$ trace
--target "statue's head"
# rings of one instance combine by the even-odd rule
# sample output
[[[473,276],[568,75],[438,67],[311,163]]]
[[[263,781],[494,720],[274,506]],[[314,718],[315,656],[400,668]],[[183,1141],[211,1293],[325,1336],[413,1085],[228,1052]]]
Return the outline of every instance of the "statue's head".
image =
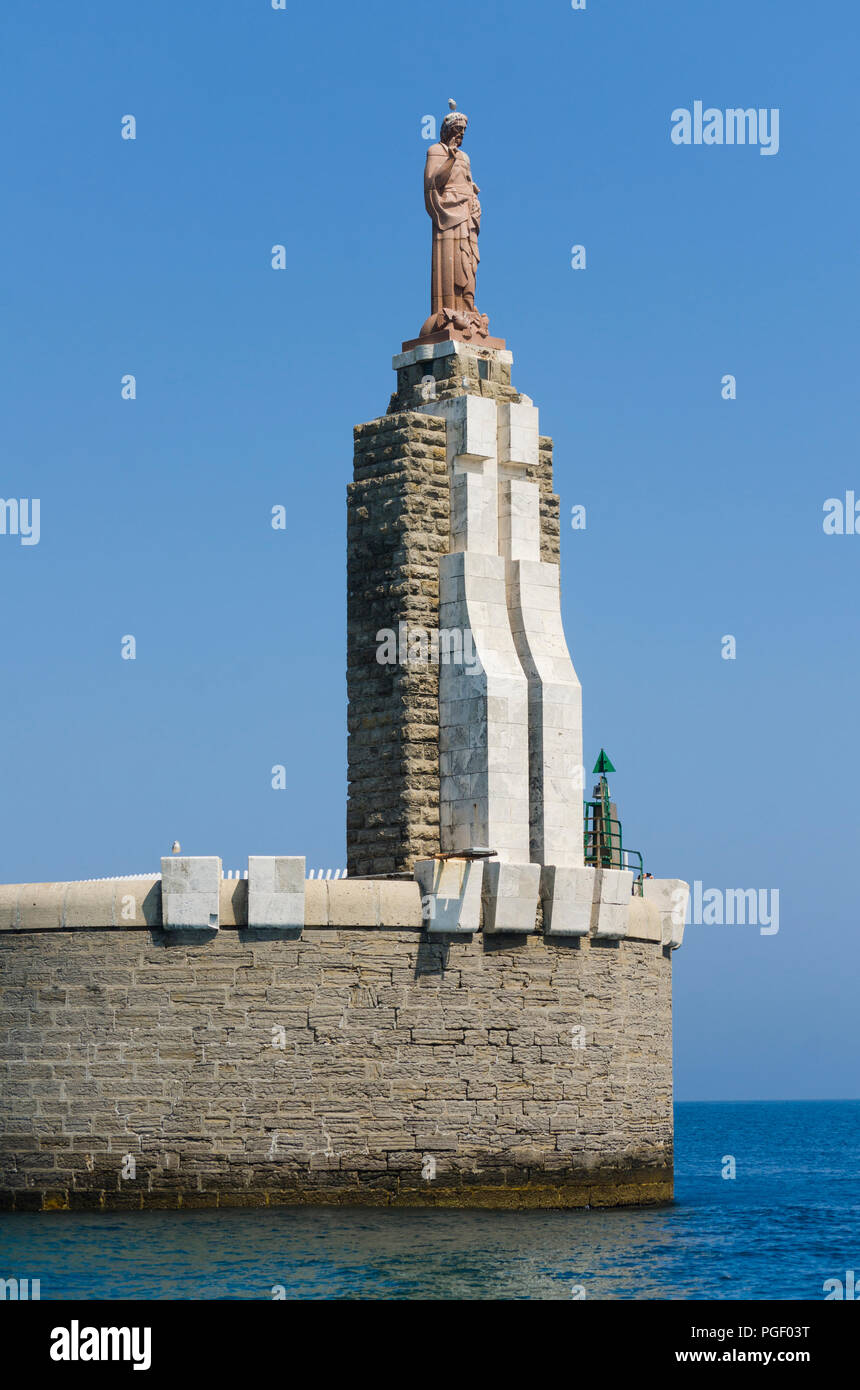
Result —
[[[452,109],[444,119],[441,128],[440,139],[442,143],[458,149],[462,145],[464,134],[469,120],[464,113]]]

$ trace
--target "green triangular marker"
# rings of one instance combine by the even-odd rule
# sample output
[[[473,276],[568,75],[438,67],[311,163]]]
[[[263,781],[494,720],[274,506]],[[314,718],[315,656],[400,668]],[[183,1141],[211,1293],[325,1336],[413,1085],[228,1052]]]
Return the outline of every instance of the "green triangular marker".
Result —
[[[604,775],[607,773],[617,771],[608,756],[602,748],[597,761],[592,773]]]

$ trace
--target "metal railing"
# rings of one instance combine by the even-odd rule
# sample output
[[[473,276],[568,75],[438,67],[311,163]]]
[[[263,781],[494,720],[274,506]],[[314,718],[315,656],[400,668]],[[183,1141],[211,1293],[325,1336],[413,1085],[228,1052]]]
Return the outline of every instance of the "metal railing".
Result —
[[[584,802],[584,856],[586,865],[605,868],[619,868],[632,870],[634,874],[633,893],[643,896],[644,862],[642,852],[624,846],[621,822],[616,818],[606,815],[606,805],[600,801]]]

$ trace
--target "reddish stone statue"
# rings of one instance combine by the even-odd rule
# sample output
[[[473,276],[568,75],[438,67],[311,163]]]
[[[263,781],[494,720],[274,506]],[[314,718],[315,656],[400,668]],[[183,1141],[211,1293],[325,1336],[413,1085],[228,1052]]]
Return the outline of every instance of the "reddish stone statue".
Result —
[[[477,185],[473,182],[469,157],[461,148],[468,118],[450,102],[452,109],[443,121],[440,142],[428,148],[424,179],[425,204],[432,221],[431,315],[424,324],[418,341],[451,337],[496,346],[496,341],[488,338],[488,317],[478,312],[475,306],[476,273],[479,260],[478,240],[481,214]]]

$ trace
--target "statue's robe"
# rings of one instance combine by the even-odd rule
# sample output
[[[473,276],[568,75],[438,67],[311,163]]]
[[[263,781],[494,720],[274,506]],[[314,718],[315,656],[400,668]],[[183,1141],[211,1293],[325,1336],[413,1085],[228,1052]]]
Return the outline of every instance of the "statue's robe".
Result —
[[[443,188],[436,181],[450,157],[448,148],[439,142],[431,146],[427,152],[424,183],[426,208],[433,223],[431,286],[431,318],[444,309],[473,315],[475,311],[475,294],[477,267],[479,262],[478,241],[481,211],[476,187],[472,180],[469,156],[457,149],[455,166]]]

